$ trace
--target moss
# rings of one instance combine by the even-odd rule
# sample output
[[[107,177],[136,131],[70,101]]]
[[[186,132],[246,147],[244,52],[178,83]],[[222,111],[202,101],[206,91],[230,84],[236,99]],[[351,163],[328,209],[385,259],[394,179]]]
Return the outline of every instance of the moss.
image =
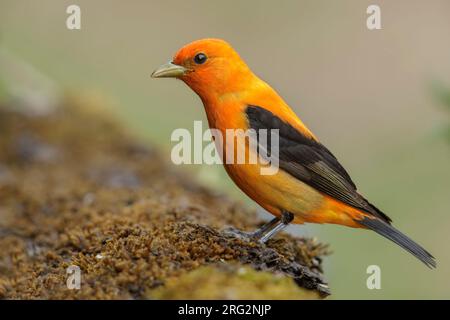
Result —
[[[168,279],[165,286],[152,290],[148,294],[149,296],[160,299],[181,299],[186,298],[185,292],[190,292],[189,298],[194,299],[243,299],[247,300],[258,299],[281,299],[285,300],[292,299],[316,299],[320,297],[316,291],[311,291],[302,289],[298,286],[289,278],[280,274],[277,275],[269,272],[260,272],[248,267],[236,265],[222,265],[203,266],[178,277]]]
[[[10,299],[114,299],[228,297],[220,294],[221,286],[236,297],[261,298],[285,298],[289,292],[296,298],[324,295],[328,292],[321,275],[321,258],[327,251],[325,246],[312,239],[295,238],[284,234],[264,245],[245,241],[230,236],[223,230],[230,226],[250,231],[262,223],[254,212],[195,183],[191,178],[178,171],[154,150],[137,142],[113,120],[102,116],[100,111],[92,112],[96,100],[79,97],[68,99],[54,112],[46,116],[34,117],[7,110],[13,109],[0,108],[0,297]],[[66,285],[67,275],[66,270],[72,264],[81,268],[81,290],[69,290]],[[208,281],[194,281],[205,274],[213,275]]]

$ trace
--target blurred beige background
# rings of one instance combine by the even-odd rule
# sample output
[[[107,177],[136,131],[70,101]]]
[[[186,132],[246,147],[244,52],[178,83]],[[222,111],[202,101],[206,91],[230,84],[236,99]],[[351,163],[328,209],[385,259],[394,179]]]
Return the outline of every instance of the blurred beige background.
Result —
[[[441,133],[449,121],[449,115],[433,95],[431,84],[436,81],[450,88],[450,2],[445,0],[417,1],[367,1],[363,0],[341,1],[120,1],[2,0],[0,4],[0,46],[30,63],[68,89],[100,92],[114,101],[110,111],[142,137],[166,150],[169,162],[170,132],[179,127],[192,128],[194,120],[205,119],[201,101],[179,80],[150,80],[152,70],[169,59],[179,47],[193,40],[206,37],[220,37],[230,42],[256,73],[276,88],[303,120],[334,153],[351,174],[362,193],[394,219],[394,225],[420,243],[437,257],[438,270],[429,270],[404,251],[374,233],[335,226],[292,226],[290,230],[329,242],[334,253],[326,261],[326,271],[335,299],[450,298],[450,258],[448,246],[450,222],[450,145]],[[229,181],[221,167],[196,167],[192,170],[202,182],[253,206]],[[69,32],[65,27],[66,6],[77,3],[82,9],[82,30]],[[366,27],[366,7],[371,4],[381,5],[382,30],[369,31]],[[382,272],[382,290],[368,290],[366,286],[366,267],[372,264],[380,265]]]

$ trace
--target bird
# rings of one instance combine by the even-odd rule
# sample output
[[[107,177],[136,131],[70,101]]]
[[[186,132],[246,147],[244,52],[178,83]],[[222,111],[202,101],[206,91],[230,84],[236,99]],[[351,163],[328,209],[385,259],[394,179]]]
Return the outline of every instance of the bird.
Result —
[[[278,138],[278,151],[276,155],[279,169],[274,175],[261,175],[261,163],[224,163],[225,170],[237,186],[249,197],[275,217],[256,231],[247,234],[250,238],[264,243],[290,224],[316,223],[321,224],[336,224],[354,228],[370,229],[392,241],[413,255],[430,268],[436,268],[436,260],[428,251],[392,226],[392,220],[362,195],[348,173],[335,157],[307,127],[280,95],[267,83],[257,76],[229,43],[222,39],[208,38],[191,42],[177,51],[170,62],[162,65],[150,75],[154,78],[175,78],[184,82],[200,97],[205,109],[209,127],[224,133],[229,129],[277,130]],[[260,152],[261,148],[249,150],[250,146],[246,144],[234,148],[244,148],[246,152]],[[221,147],[222,155],[228,153],[225,142]]]

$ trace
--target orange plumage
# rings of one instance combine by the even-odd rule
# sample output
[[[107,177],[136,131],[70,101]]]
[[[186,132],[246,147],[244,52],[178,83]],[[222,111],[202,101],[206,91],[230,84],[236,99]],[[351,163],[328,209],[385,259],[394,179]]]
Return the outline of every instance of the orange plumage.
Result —
[[[199,95],[204,105],[210,127],[218,129],[224,134],[226,129],[243,129],[256,128],[279,129],[284,144],[280,146],[280,170],[274,175],[260,175],[260,164],[225,164],[226,171],[243,192],[275,216],[281,217],[284,212],[292,214],[294,223],[330,223],[359,228],[369,228],[397,243],[430,266],[435,266],[434,258],[421,247],[392,227],[389,218],[360,195],[351,179],[333,155],[325,148],[279,95],[265,82],[255,75],[232,47],[221,39],[205,39],[190,43],[179,50],[175,55],[172,62],[163,66],[154,72],[153,77],[175,77],[180,79]],[[233,148],[244,148],[246,152],[254,152],[245,144]],[[226,155],[227,150],[225,143],[222,152]]]

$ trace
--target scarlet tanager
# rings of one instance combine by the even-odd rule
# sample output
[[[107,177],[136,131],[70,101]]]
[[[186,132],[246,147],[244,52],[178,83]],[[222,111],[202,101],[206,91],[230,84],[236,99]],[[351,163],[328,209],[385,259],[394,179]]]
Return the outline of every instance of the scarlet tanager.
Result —
[[[260,164],[248,164],[224,163],[226,171],[239,188],[270,213],[274,215],[274,219],[250,235],[263,243],[290,223],[328,223],[372,230],[394,242],[415,256],[430,268],[437,266],[434,257],[423,248],[391,225],[391,219],[362,196],[347,172],[332,153],[316,138],[272,87],[255,75],[232,47],[225,41],[218,39],[203,39],[188,44],[180,49],[169,63],[163,65],[153,72],[152,77],[157,78],[169,77],[181,79],[200,97],[203,102],[210,128],[218,129],[225,134],[226,129],[274,129],[279,131],[279,148],[278,152],[279,170],[275,175],[260,175]],[[224,143],[222,152],[226,156],[227,149]]]

